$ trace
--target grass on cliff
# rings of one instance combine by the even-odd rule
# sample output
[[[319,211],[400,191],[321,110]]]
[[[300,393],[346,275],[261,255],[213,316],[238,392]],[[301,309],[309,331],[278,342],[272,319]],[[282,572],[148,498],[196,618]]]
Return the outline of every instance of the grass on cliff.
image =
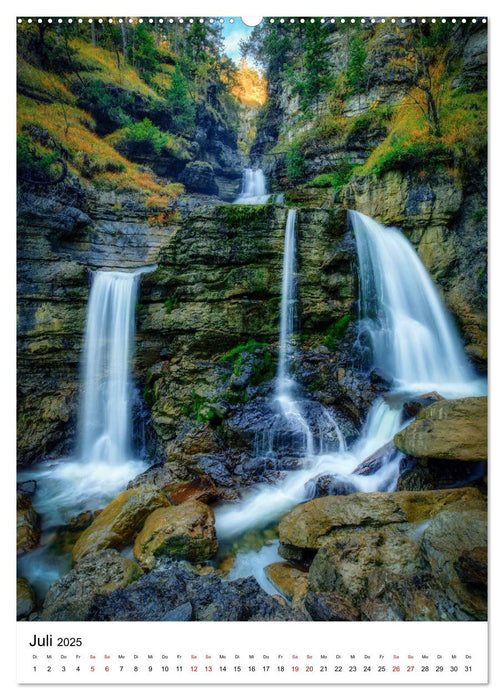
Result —
[[[405,97],[394,113],[389,134],[373,152],[359,173],[380,175],[389,170],[413,170],[429,172],[444,168],[458,174],[459,166],[473,159],[480,159],[484,154],[486,147],[486,104],[487,92],[469,93],[461,91],[454,91],[445,95],[440,112],[441,134],[438,138],[429,132],[428,124],[417,106],[410,97]]]
[[[161,195],[171,198],[183,192],[183,186],[178,183],[163,183],[145,168],[140,168],[132,163],[119,153],[108,143],[94,133],[94,121],[91,116],[71,103],[61,101],[46,103],[41,103],[21,94],[18,98],[17,124],[18,132],[24,139],[24,150],[18,151],[18,156],[22,158],[28,147],[37,155],[46,156],[53,152],[55,146],[68,163],[70,173],[92,182],[104,189],[113,190],[120,192],[135,192],[146,196]]]

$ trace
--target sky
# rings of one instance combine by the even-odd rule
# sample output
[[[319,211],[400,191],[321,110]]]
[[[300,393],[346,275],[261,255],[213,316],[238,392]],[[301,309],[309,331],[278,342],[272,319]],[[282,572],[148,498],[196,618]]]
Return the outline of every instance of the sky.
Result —
[[[229,18],[225,16],[223,26],[223,34],[225,46],[225,52],[237,65],[241,57],[239,47],[239,42],[243,39],[248,38],[253,29],[253,27],[245,25],[240,17]],[[231,18],[234,22],[229,22]],[[249,63],[251,62],[249,58]]]

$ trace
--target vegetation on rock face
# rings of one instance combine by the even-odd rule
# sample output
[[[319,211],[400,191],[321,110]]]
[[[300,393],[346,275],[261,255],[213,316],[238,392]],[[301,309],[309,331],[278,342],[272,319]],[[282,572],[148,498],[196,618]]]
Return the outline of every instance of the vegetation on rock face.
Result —
[[[223,53],[220,25],[206,23],[183,26],[156,21],[150,24],[136,19],[130,22],[53,24],[45,22],[34,25],[25,22],[18,26],[18,171],[20,183],[51,180],[62,170],[53,165],[58,158],[66,162],[69,174],[103,189],[176,197],[183,190],[177,179],[184,166],[192,157],[192,148],[188,140],[194,137],[196,124],[203,122],[211,140],[211,124],[218,124],[223,138],[231,143],[237,130],[238,102],[231,94],[236,68]],[[153,156],[172,159],[174,165],[154,174],[151,169]],[[209,151],[215,147],[210,140],[206,146]]]

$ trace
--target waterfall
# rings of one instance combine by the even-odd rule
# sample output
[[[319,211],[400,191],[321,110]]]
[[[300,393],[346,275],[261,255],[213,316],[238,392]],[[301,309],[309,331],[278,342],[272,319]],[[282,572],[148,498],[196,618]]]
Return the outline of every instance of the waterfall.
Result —
[[[393,392],[377,399],[370,409],[359,439],[349,448],[340,440],[340,450],[316,455],[312,451],[306,468],[290,473],[276,486],[261,486],[253,490],[241,504],[222,507],[216,511],[217,534],[226,539],[248,529],[264,527],[277,520],[293,506],[309,497],[313,484],[311,480],[322,474],[331,474],[354,491],[391,491],[395,489],[402,455],[391,446],[372,473],[359,473],[357,468],[363,461],[392,440],[394,436],[405,424],[402,414],[403,402],[428,390],[435,390],[447,397],[478,395],[485,393],[487,383],[477,378],[465,356],[461,342],[434,285],[412,246],[399,230],[385,227],[358,212],[349,212],[356,239],[359,258],[361,323],[371,339],[375,365],[387,373],[393,382]],[[295,395],[296,386],[289,373],[292,335],[295,319],[295,212],[290,210],[285,236],[280,335],[280,354],[275,396],[289,420],[296,420],[300,430],[305,422]]]
[[[293,394],[295,390],[295,383],[290,374],[290,362],[292,357],[293,343],[293,338],[297,317],[297,248],[296,241],[297,213],[296,209],[289,209],[285,228],[282,277],[282,286],[279,341],[279,355],[275,399],[278,403],[285,418],[292,427],[303,435],[306,455],[310,457],[314,451],[312,432],[302,413],[300,405]]]
[[[360,302],[362,325],[371,341],[375,366],[393,381],[397,388],[420,393],[435,389],[446,397],[464,394],[478,380],[466,357],[455,327],[443,305],[435,286],[412,245],[398,229],[387,227],[358,212],[350,211],[349,215],[355,235],[359,260],[360,282]]]
[[[267,190],[266,181],[264,173],[261,169],[256,169],[248,168],[244,170],[242,181],[242,189],[240,194],[234,203],[237,204],[263,204],[267,202],[270,196]]]
[[[134,319],[139,273],[97,271],[94,276],[88,307],[85,336],[83,394],[81,425],[81,459],[85,462],[101,462],[110,466],[127,462],[131,457],[131,425],[132,387],[130,375],[130,366],[134,337]]]
[[[30,473],[22,472],[22,479],[32,478],[37,480],[37,490],[33,501],[35,509],[42,515],[44,529],[66,523],[72,517],[85,510],[102,508],[122,490],[126,488],[129,481],[149,466],[135,455],[132,436],[132,410],[136,394],[131,372],[131,365],[134,347],[134,323],[138,285],[141,274],[154,268],[144,267],[131,272],[109,271],[94,272],[88,304],[81,375],[83,387],[81,401],[77,457],[42,463]]]

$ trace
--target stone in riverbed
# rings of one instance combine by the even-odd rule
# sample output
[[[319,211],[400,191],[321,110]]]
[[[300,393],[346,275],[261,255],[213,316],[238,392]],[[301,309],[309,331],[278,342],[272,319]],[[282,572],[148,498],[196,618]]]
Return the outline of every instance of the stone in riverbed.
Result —
[[[313,620],[318,621],[356,621],[361,619],[358,609],[353,606],[350,601],[335,593],[319,593],[309,592],[304,599],[304,604],[307,611]]]
[[[217,489],[212,479],[207,475],[201,475],[190,481],[179,484],[169,491],[169,498],[173,505],[179,505],[184,502],[190,500],[195,500],[204,503],[208,503],[217,499],[218,495]]]
[[[344,496],[329,496],[300,504],[283,517],[279,526],[279,540],[282,545],[303,550],[318,550],[336,534],[339,528],[344,528],[347,532],[351,528],[377,528],[396,523],[419,523],[428,519],[445,509],[463,510],[465,508],[485,510],[484,500],[480,492],[472,488],[431,491],[383,493],[357,493]]]
[[[283,518],[279,525],[280,553],[296,561],[312,559],[308,579],[309,591],[315,593],[336,593],[358,609],[363,619],[388,620],[486,619],[486,583],[484,566],[486,547],[486,505],[482,494],[475,487],[432,491],[356,494],[323,498],[299,505]]]
[[[413,422],[394,436],[394,443],[399,450],[414,457],[426,457],[438,459],[469,461],[487,460],[487,397],[471,397],[459,399],[439,401],[421,410]]]
[[[280,604],[278,600],[264,591],[253,577],[226,582],[215,572],[200,574],[187,562],[164,560],[156,569],[146,574],[142,578],[126,588],[117,590],[110,594],[96,596],[87,615],[87,620],[134,621],[149,621],[170,620],[183,618],[200,621],[302,620],[308,617]]]
[[[264,568],[266,576],[277,589],[290,600],[299,599],[304,597],[308,590],[308,573],[306,568],[289,562],[275,562],[268,565]]]
[[[95,595],[99,593],[109,593],[130,584],[141,576],[143,572],[137,563],[123,557],[113,550],[103,550],[98,553],[90,554],[79,561],[76,567],[52,584],[46,596],[41,616],[41,620],[70,621],[85,620],[90,605]]]
[[[161,490],[150,485],[143,485],[126,491],[120,494],[101,511],[90,526],[84,531],[75,544],[73,551],[73,561],[77,562],[89,553],[108,548],[114,548],[118,549],[130,543],[143,524],[148,514],[158,508],[170,505],[167,497]]]
[[[434,575],[450,598],[458,605],[478,619],[486,619],[486,581],[481,588],[482,572],[486,563],[487,527],[486,512],[469,509],[465,512],[441,512],[434,518],[425,532],[422,542],[422,550],[428,561]],[[481,564],[478,581],[470,581],[475,575],[468,575],[469,570],[464,561],[470,551],[478,551],[474,558],[478,557]],[[473,583],[479,584],[473,587]]]
[[[135,541],[133,552],[136,559],[148,568],[152,568],[155,564],[156,557],[163,556],[179,557],[191,561],[206,561],[216,554],[218,547],[214,523],[215,519],[213,512],[208,506],[198,501],[187,501],[180,505],[158,509],[150,514]]]

